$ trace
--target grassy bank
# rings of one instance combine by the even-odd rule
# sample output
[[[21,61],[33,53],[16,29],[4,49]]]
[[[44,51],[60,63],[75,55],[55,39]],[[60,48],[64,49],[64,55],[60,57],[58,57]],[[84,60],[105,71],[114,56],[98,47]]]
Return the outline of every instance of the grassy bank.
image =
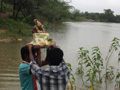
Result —
[[[24,36],[27,37],[28,36],[32,37],[32,27],[34,26],[33,21],[33,20],[28,19],[24,18],[24,20],[15,20],[9,17],[5,18],[0,18],[0,42],[7,42],[12,41],[16,40],[14,41],[18,40]],[[51,25],[51,23],[45,22],[43,24],[45,28],[46,29],[50,27]]]
[[[0,30],[6,30],[6,33],[0,33],[0,37],[4,38],[5,37],[17,37],[18,35],[22,35],[27,36],[32,35],[31,30],[32,26],[23,22],[19,21],[20,20],[15,20],[10,18],[6,19],[0,18]]]

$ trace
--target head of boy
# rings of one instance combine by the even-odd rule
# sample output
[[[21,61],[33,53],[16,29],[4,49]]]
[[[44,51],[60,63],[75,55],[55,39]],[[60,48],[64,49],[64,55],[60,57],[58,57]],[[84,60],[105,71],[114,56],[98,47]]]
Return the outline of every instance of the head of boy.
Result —
[[[21,57],[23,61],[30,62],[29,53],[28,46],[25,46],[21,48]],[[33,55],[35,58],[35,50],[32,50]]]
[[[64,55],[62,50],[61,49],[56,47],[50,46],[47,50],[47,54],[46,59],[49,63],[49,65],[53,65],[56,66],[60,64],[63,60],[63,55]]]

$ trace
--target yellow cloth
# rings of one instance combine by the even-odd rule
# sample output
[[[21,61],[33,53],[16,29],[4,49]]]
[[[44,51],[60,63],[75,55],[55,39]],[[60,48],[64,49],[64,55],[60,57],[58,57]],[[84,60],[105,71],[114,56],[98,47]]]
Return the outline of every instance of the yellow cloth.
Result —
[[[33,36],[33,41],[28,44],[38,45],[49,44],[48,40],[49,38],[49,34],[47,33],[34,33]]]

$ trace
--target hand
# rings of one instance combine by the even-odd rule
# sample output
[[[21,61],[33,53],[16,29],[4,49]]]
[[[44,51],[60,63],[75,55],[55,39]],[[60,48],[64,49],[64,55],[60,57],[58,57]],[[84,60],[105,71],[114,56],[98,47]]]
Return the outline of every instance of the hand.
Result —
[[[56,44],[53,44],[53,47],[56,47]]]
[[[39,52],[40,50],[40,46],[38,45],[34,45],[33,48],[35,51]]]
[[[41,25],[42,28],[44,28],[44,25]]]
[[[32,52],[32,47],[34,47],[30,44],[26,45],[28,46],[29,53],[29,57],[30,61],[31,61],[35,60]]]
[[[30,44],[27,45],[29,51],[30,50],[32,49],[32,45]]]

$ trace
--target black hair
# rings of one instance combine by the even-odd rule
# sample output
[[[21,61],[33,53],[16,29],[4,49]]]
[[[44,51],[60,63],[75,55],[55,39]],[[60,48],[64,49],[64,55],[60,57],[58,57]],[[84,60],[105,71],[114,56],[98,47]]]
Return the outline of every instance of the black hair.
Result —
[[[47,55],[46,60],[48,60],[49,61],[51,65],[59,65],[63,60],[63,52],[60,48],[51,46],[47,49]]]
[[[29,53],[28,48],[29,47],[25,46],[21,48],[21,57],[23,61],[26,61],[25,55],[28,56],[29,56]],[[33,55],[35,55],[35,50],[32,50]]]

